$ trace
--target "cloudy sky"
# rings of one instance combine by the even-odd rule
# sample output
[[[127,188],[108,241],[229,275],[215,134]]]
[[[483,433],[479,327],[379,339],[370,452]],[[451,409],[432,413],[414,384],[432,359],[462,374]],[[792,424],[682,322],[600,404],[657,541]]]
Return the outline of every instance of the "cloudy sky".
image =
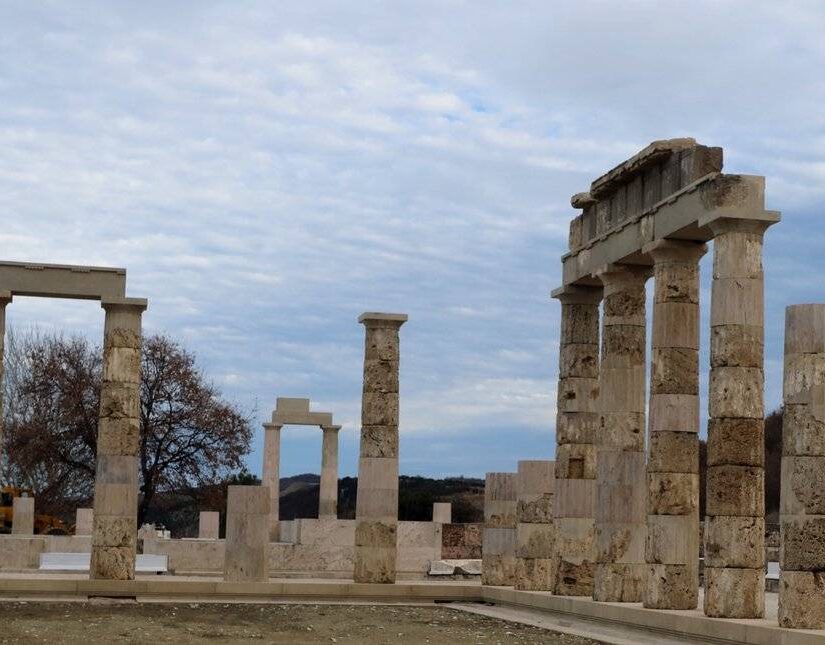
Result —
[[[821,2],[641,2],[429,0],[386,2],[113,2],[4,0],[0,5],[0,238],[3,259],[126,266],[130,295],[150,298],[145,329],[174,335],[195,351],[203,368],[231,399],[264,421],[278,396],[307,396],[342,423],[341,474],[355,474],[364,334],[356,319],[363,310],[406,312],[411,320],[402,329],[402,472],[445,475],[513,469],[519,459],[553,456],[559,306],[548,293],[560,283],[560,256],[566,247],[570,195],[654,139],[685,136],[725,148],[726,171],[766,175],[769,208],[783,211],[783,221],[766,235],[767,395],[770,406],[780,403],[783,309],[789,303],[825,301],[822,215],[825,199],[825,11]],[[8,308],[9,325],[60,329],[101,339],[103,315],[96,303],[18,299]],[[321,432],[296,426],[282,433],[282,474],[319,471]],[[250,470],[260,471],[260,429],[249,458]]]

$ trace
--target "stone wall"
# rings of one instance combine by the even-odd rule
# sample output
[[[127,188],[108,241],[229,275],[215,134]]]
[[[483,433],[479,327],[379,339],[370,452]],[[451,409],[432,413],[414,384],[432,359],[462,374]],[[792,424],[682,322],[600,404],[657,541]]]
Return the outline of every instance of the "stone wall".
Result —
[[[455,523],[443,525],[441,559],[480,559],[482,555],[482,537],[483,523],[470,523],[462,524]]]

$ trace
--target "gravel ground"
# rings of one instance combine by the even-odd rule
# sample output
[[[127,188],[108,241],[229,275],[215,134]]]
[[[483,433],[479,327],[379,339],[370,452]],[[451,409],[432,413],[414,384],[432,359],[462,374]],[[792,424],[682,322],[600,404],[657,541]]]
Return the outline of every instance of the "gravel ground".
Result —
[[[437,643],[494,645],[499,644],[597,645],[597,641],[551,632],[537,628],[435,606],[313,605],[278,604],[217,604],[207,603],[147,604],[6,602],[0,604],[0,643],[164,643],[265,643],[366,645],[390,643],[394,645]]]

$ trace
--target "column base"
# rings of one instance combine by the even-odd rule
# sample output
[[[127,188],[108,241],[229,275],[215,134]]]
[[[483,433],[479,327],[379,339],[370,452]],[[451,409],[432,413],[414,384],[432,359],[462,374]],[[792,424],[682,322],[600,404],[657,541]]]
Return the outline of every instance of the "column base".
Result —
[[[595,571],[593,599],[600,602],[641,602],[644,594],[645,578],[645,565],[640,563],[597,563]]]
[[[705,567],[704,576],[705,583],[704,604],[704,612],[706,616],[725,618],[763,618],[765,613],[765,598],[764,571],[760,569],[746,569]]]
[[[698,604],[698,568],[686,565],[672,564],[649,564],[647,568],[647,576],[643,600],[644,607],[655,609],[687,610],[696,608]]]

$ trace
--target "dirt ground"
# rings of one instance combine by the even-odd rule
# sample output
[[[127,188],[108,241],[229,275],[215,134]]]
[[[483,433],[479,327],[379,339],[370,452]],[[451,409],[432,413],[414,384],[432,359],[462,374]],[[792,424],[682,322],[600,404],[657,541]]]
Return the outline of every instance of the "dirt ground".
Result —
[[[263,643],[367,645],[390,643],[394,645],[447,643],[451,645],[474,644],[520,644],[597,645],[595,641],[436,606],[413,606],[257,604],[217,604],[203,603],[145,604],[6,602],[0,604],[0,643]]]

